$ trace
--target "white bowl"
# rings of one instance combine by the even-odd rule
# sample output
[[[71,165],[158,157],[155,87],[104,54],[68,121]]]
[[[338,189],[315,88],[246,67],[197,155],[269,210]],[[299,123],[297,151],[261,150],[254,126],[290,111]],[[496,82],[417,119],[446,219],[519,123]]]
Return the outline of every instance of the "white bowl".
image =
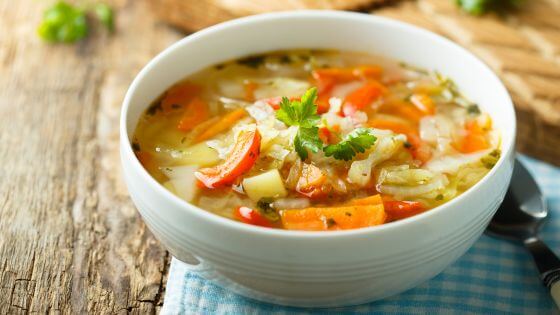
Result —
[[[234,20],[211,27],[187,37],[168,48],[148,63],[135,79],[129,89],[123,104],[120,130],[122,167],[131,197],[151,231],[174,256],[187,263],[202,276],[238,293],[256,299],[285,305],[322,307],[358,304],[383,298],[411,288],[435,276],[461,256],[480,236],[503,198],[512,173],[515,132],[515,116],[511,100],[503,85],[489,68],[467,51],[446,39],[417,27],[388,19],[359,13],[320,11],[300,11],[260,15]],[[183,201],[166,190],[147,173],[135,157],[130,144],[133,131],[141,114],[156,97],[175,82],[198,70],[217,63],[246,55],[274,50],[296,48],[323,48],[369,52],[404,61],[410,64],[438,71],[453,78],[463,92],[491,115],[495,126],[502,134],[502,156],[490,173],[468,191],[450,202],[414,217],[376,227],[344,231],[322,232],[288,231],[262,228],[241,223],[218,216]]]

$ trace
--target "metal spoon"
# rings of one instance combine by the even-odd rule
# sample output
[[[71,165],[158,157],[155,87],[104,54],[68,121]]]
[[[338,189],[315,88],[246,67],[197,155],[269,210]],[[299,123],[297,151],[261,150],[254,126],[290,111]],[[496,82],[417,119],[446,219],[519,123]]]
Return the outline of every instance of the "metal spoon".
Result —
[[[489,235],[516,241],[521,241],[530,252],[539,271],[541,279],[544,285],[548,288],[557,306],[560,308],[560,260],[550,248],[537,237],[539,229],[547,216],[548,210],[542,194],[536,182],[520,161],[516,159],[510,186],[503,202],[491,221],[486,231]]]

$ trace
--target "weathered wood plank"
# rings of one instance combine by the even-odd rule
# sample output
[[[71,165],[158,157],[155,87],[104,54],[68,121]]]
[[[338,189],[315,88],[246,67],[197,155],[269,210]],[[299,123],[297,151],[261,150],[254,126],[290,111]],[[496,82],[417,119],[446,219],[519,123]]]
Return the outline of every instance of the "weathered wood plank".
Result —
[[[34,33],[44,3],[28,0],[17,1],[0,1],[0,30],[0,34],[0,177],[0,313],[108,313],[155,313],[162,300],[169,257],[145,227],[129,199],[121,178],[118,154],[118,122],[120,105],[128,84],[143,65],[157,53],[182,35],[155,21],[144,1],[112,1],[118,13],[116,34],[108,37],[101,28],[86,40],[76,45],[48,45],[39,41]]]

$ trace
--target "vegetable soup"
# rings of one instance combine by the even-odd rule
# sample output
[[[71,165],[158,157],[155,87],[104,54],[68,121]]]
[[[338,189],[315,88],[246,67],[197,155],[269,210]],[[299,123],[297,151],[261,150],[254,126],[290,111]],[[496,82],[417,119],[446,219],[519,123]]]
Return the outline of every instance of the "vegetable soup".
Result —
[[[243,58],[209,67],[172,86],[151,104],[139,120],[131,145],[140,162],[153,177],[175,195],[210,212],[249,224],[292,230],[340,230],[374,226],[416,215],[449,201],[474,185],[494,166],[500,155],[500,135],[492,126],[491,117],[462,95],[452,80],[438,73],[368,54],[321,50],[277,51]]]

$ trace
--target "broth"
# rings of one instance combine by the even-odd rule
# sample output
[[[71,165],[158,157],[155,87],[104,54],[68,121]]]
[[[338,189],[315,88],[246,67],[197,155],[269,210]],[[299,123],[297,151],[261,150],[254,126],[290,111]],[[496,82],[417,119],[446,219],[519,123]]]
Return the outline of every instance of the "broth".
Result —
[[[369,54],[321,50],[274,51],[222,63],[197,72],[171,87],[149,106],[140,119],[134,134],[132,146],[140,162],[155,179],[179,197],[213,213],[246,223],[269,227],[299,230],[334,230],[367,227],[402,219],[431,209],[456,197],[480,180],[499,159],[500,136],[493,128],[490,117],[462,95],[452,81],[440,74]]]

